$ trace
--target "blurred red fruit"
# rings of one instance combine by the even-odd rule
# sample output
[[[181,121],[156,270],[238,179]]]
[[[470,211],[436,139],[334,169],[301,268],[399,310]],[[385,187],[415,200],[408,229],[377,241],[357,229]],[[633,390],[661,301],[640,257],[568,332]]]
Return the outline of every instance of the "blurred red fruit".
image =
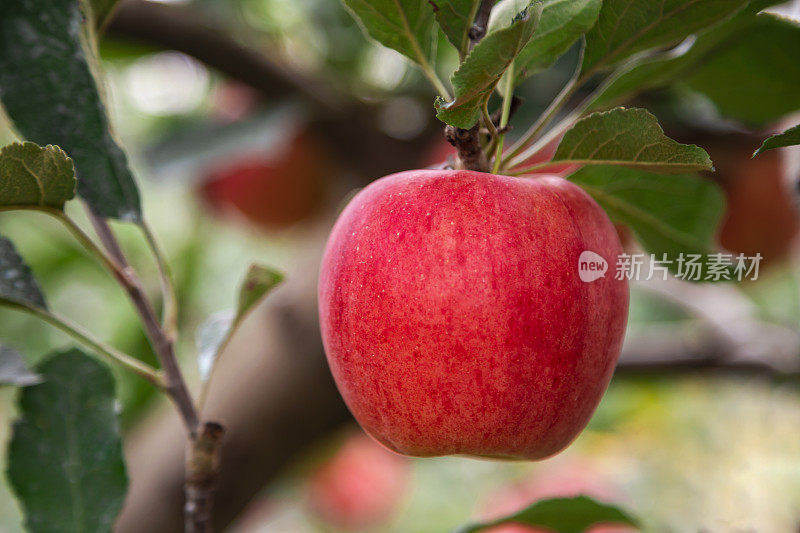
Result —
[[[330,162],[309,131],[301,131],[278,153],[254,154],[223,163],[210,171],[200,187],[201,195],[209,206],[219,215],[239,215],[254,225],[267,229],[279,229],[287,227],[310,217],[321,207],[324,198],[325,178],[330,172]]]
[[[798,231],[798,215],[791,199],[789,190],[783,181],[783,171],[779,153],[775,151],[766,152],[751,160],[751,149],[749,145],[742,146],[736,143],[712,145],[709,150],[717,170],[715,176],[721,183],[725,191],[727,202],[727,207],[719,236],[720,244],[729,251],[750,256],[760,253],[763,258],[763,264],[767,265],[786,258]]]
[[[410,477],[410,461],[406,458],[388,451],[362,432],[348,439],[332,459],[327,462],[311,476],[309,488],[309,503],[315,514],[328,523],[337,527],[349,529],[362,529],[380,524],[387,520],[397,507],[409,485]]]

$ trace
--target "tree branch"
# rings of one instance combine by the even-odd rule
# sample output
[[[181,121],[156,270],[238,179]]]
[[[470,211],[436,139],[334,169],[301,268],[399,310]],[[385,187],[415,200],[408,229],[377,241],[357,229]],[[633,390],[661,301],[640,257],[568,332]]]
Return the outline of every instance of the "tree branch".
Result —
[[[254,50],[245,46],[230,38],[222,28],[218,28],[203,19],[190,8],[137,0],[127,0],[120,3],[106,27],[107,34],[182,52],[198,59],[209,66],[257,89],[268,99],[279,99],[289,94],[301,97],[305,102],[327,111],[338,111],[344,106],[340,95],[334,95],[330,89],[283,67]]]
[[[191,56],[232,79],[236,79],[258,90],[268,103],[295,97],[308,105],[313,116],[312,128],[339,156],[339,161],[350,165],[358,176],[369,181],[387,173],[405,170],[420,160],[420,154],[428,148],[432,136],[441,131],[439,122],[431,118],[418,137],[412,140],[391,138],[380,126],[380,106],[364,103],[348,95],[334,92],[330,84],[299,74],[286,66],[278,64],[265,55],[230,38],[224,30],[199,15],[189,7],[167,5],[139,0],[124,0],[117,8],[107,26],[106,34],[112,37],[135,41],[159,48],[175,50]]]
[[[89,217],[103,245],[121,267],[121,271],[115,272],[115,275],[128,294],[141,319],[148,337],[164,371],[166,380],[165,390],[180,411],[189,436],[195,438],[199,424],[199,416],[180,370],[175,354],[172,340],[167,337],[153,308],[146,296],[140,281],[130,266],[106,220],[90,210]]]

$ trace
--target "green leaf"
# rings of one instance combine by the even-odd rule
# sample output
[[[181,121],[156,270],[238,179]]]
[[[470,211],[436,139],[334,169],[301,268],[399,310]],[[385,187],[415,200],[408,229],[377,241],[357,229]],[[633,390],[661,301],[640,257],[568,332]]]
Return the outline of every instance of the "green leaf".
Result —
[[[756,13],[782,0],[754,0],[733,16],[711,27],[700,34],[688,50],[677,49],[668,51],[621,67],[620,71],[601,89],[589,107],[593,109],[607,107],[621,103],[626,99],[640,92],[668,85],[681,80],[710,57],[724,50],[729,41],[756,21]]]
[[[122,507],[127,487],[127,479],[117,419],[114,410],[114,379],[107,368],[79,350],[71,350],[53,356],[37,367],[45,383],[23,389],[19,403],[20,419],[15,422],[8,454],[8,479],[23,507],[27,529],[33,533],[48,532],[77,533],[111,531],[116,517]]]
[[[584,76],[603,68],[616,64],[640,52],[651,49],[677,44],[688,36],[734,13],[743,6],[743,2],[732,0],[604,0],[596,25],[587,34],[585,51],[582,69]]]
[[[230,310],[215,313],[208,317],[204,323],[200,325],[195,336],[195,342],[197,349],[197,363],[201,381],[206,382],[210,378],[211,372],[218,356],[227,341],[233,332],[235,314]]]
[[[0,236],[0,302],[43,309],[47,309],[46,301],[31,270],[18,253],[10,240]]]
[[[583,167],[567,179],[584,188],[607,212],[612,221],[629,226],[645,250],[660,259],[665,252],[672,261],[681,253],[708,254],[714,250],[714,236],[724,210],[724,197],[719,187],[710,181],[691,174],[669,175],[669,176],[620,167]]]
[[[0,150],[0,208],[15,208],[26,209],[49,208],[63,211],[65,203],[73,198],[75,194],[76,182],[72,160],[58,147],[50,145],[43,148],[33,143],[26,142],[21,144],[17,143],[6,146]]]
[[[40,0],[32,1],[0,1],[0,101],[21,136],[40,145],[54,144],[61,147],[73,159],[79,180],[78,191],[99,215],[137,222],[141,217],[139,195],[124,154],[111,135],[107,118],[89,62],[93,57],[89,32],[77,0]]]
[[[800,145],[800,125],[798,125],[788,129],[782,133],[767,138],[753,155],[754,157],[765,151],[788,146]]]
[[[27,386],[34,385],[42,382],[42,378],[37,374],[30,371],[27,367],[25,360],[21,354],[15,350],[5,345],[0,345],[0,386],[4,385]]]
[[[665,136],[656,118],[645,109],[628,109],[619,107],[606,112],[595,113],[577,122],[563,137],[552,159],[556,163],[571,163],[587,165],[616,165],[642,169],[664,173],[679,173],[697,170],[714,170],[711,161],[707,153],[698,146],[681,144]]]
[[[344,4],[358,21],[368,35],[383,45],[399,52],[418,64],[425,64],[431,52],[434,34],[434,11],[428,0],[342,0]]]
[[[736,38],[718,53],[707,59],[686,80],[689,87],[707,96],[715,105],[722,115],[754,125],[768,124],[800,108],[800,62],[796,61],[800,53],[800,23],[769,14],[760,14],[749,27],[737,33]]]
[[[493,91],[506,70],[531,37],[538,23],[542,10],[542,2],[534,1],[529,4],[528,8],[517,15],[509,26],[489,32],[471,51],[451,78],[455,93],[454,100],[446,103],[439,97],[436,102],[437,118],[453,126],[466,129],[471,128],[479,119],[482,107]]]
[[[202,380],[207,382],[217,358],[237,328],[255,306],[275,287],[283,281],[284,277],[281,273],[266,267],[254,264],[250,266],[241,287],[236,311],[224,311],[213,314],[198,329],[195,340],[198,351],[197,360]]]
[[[435,18],[447,39],[458,51],[461,58],[465,57],[468,52],[470,43],[469,34],[482,0],[434,0],[434,10]]]
[[[532,38],[519,54],[515,62],[515,70],[520,81],[525,78],[549,67],[572,46],[575,41],[595,24],[602,4],[602,0],[545,0],[540,22]]]
[[[254,306],[258,303],[276,286],[284,280],[283,274],[270,268],[255,264],[250,266],[240,290],[236,315],[234,323],[238,324]]]
[[[556,498],[537,501],[525,509],[507,517],[489,522],[464,526],[457,529],[455,533],[473,533],[502,524],[508,524],[512,523],[547,529],[560,533],[581,533],[588,530],[591,526],[602,524],[617,524],[638,527],[637,521],[630,514],[616,506],[599,502],[586,496],[579,496],[572,498]]]

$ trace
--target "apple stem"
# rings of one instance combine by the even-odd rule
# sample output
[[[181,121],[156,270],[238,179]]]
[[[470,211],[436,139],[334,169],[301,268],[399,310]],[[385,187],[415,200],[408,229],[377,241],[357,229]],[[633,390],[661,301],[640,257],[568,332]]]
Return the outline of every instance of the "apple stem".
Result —
[[[489,172],[491,167],[480,141],[480,120],[476,125],[468,129],[457,128],[449,125],[445,127],[445,136],[448,142],[456,148],[457,154],[454,168],[484,172]],[[472,26],[469,31],[469,49],[473,47],[486,35],[490,14],[496,0],[482,0],[479,7]],[[487,129],[493,129],[494,125],[490,119],[486,125]],[[488,113],[484,104],[484,116]],[[496,131],[492,138],[497,138]]]
[[[472,170],[482,172],[489,172],[490,168],[488,160],[480,142],[479,131],[479,124],[477,124],[469,129],[465,129],[448,126],[445,129],[445,136],[448,142],[456,148],[457,154],[455,165],[456,169]]]

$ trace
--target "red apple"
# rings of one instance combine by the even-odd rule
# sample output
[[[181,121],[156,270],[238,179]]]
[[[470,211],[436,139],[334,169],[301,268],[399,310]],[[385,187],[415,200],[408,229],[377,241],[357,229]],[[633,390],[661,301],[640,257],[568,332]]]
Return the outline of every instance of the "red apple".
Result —
[[[386,450],[365,434],[359,432],[348,439],[334,457],[312,474],[309,484],[309,503],[313,511],[325,521],[340,528],[359,529],[374,526],[385,521],[397,507],[409,485],[410,467],[408,459]]]
[[[468,171],[418,170],[391,175],[370,184],[351,200],[333,229],[322,262],[319,286],[319,308],[323,341],[332,373],[347,405],[365,430],[392,450],[409,455],[430,456],[450,454],[537,459],[553,455],[568,445],[587,423],[608,384],[621,347],[627,315],[628,297],[627,281],[614,279],[614,266],[621,247],[616,231],[603,210],[580,188],[557,177],[522,179]],[[577,266],[583,251],[598,253],[608,264],[608,272],[592,282],[581,281]]]
[[[324,198],[325,178],[330,172],[330,162],[309,131],[303,131],[288,142],[284,150],[278,153],[269,152],[252,154],[223,163],[210,171],[203,181],[200,192],[209,206],[219,214],[238,216],[257,226],[268,229],[277,229],[290,226],[311,216],[319,209]]]

